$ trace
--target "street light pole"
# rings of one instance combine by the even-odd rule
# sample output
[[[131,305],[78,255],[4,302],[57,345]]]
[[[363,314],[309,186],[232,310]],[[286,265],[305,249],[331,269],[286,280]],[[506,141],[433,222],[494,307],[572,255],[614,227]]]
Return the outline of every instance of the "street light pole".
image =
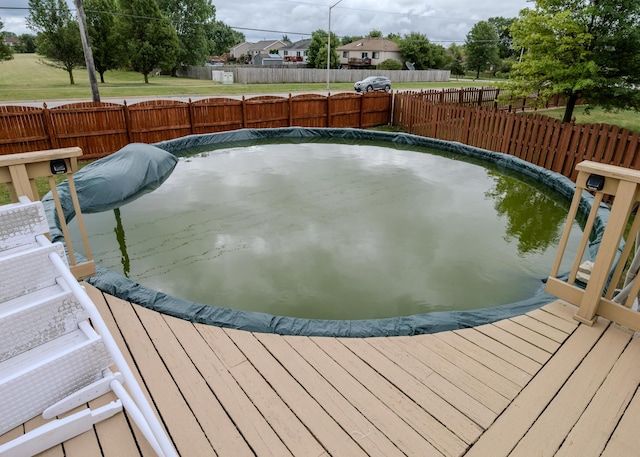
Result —
[[[327,52],[327,82],[326,89],[329,90],[330,86],[330,68],[331,46],[331,10],[343,0],[339,0],[329,7],[328,24],[328,29]]]

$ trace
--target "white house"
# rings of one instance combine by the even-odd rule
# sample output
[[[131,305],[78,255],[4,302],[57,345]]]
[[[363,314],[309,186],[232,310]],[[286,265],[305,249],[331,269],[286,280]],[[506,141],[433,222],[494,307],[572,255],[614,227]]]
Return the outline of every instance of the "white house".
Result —
[[[340,65],[344,68],[367,68],[374,67],[383,61],[389,59],[402,60],[398,45],[393,41],[382,38],[364,38],[336,48],[340,58]]]

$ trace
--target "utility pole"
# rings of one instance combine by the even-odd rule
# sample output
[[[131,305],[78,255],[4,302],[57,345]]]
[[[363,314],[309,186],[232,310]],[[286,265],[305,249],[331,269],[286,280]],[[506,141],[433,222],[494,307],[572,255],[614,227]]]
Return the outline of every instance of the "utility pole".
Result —
[[[100,97],[97,79],[95,73],[95,65],[91,48],[90,46],[88,33],[86,25],[86,18],[83,7],[82,0],[74,0],[76,8],[77,16],[85,61],[85,62],[89,76],[89,80],[92,93],[92,100],[95,102],[100,102]]]
[[[343,0],[339,0],[329,7],[328,24],[328,28],[327,51],[327,80],[326,89],[329,90],[330,86],[330,68],[331,46],[331,10]]]

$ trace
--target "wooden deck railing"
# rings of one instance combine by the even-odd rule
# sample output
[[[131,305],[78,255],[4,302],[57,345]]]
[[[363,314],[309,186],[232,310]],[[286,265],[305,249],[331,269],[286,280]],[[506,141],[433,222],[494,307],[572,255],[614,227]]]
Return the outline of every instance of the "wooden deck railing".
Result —
[[[588,161],[576,165],[577,175],[576,189],[569,212],[555,262],[547,282],[546,291],[579,307],[576,319],[589,325],[593,324],[598,315],[636,331],[640,331],[640,313],[631,309],[634,301],[640,292],[640,280],[633,281],[637,272],[630,270],[627,290],[621,295],[615,290],[622,282],[622,276],[630,256],[634,242],[626,242],[619,256],[619,248],[635,206],[640,199],[640,171]],[[568,278],[564,280],[558,278],[559,268],[564,256],[572,224],[577,215],[582,195],[585,191],[593,192],[594,198],[581,241]],[[610,214],[590,274],[582,280],[582,286],[578,274],[600,204],[606,198],[613,201]],[[640,217],[635,217],[629,228],[628,240],[633,240],[640,231]]]
[[[41,200],[35,180],[41,178],[46,178],[54,200],[60,225],[67,247],[71,271],[77,279],[81,279],[94,275],[96,271],[89,244],[73,179],[73,174],[78,168],[77,160],[82,154],[82,150],[76,146],[68,148],[21,153],[4,156],[0,156],[0,182],[8,186],[11,200],[16,203],[19,196],[26,196],[32,201]],[[66,174],[70,192],[87,260],[78,262],[74,253],[72,242],[68,232],[64,215],[54,178],[58,174]]]

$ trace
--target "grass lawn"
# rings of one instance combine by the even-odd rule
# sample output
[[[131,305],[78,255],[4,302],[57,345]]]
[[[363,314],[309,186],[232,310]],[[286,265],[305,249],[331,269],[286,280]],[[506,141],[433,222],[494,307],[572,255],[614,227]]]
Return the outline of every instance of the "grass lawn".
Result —
[[[576,119],[576,123],[580,124],[593,123],[597,123],[615,125],[622,127],[635,132],[640,132],[640,112],[632,111],[608,112],[600,108],[592,108],[588,114],[585,110],[585,107],[580,106],[575,108],[573,115]],[[559,108],[541,111],[539,113],[558,119],[562,119],[564,115],[564,108]]]
[[[224,84],[214,81],[178,78],[163,75],[149,77],[149,84],[145,84],[142,75],[136,72],[116,70],[105,72],[105,83],[99,83],[99,87],[101,98],[115,97],[122,98],[140,96],[158,96],[247,95],[262,93],[303,92],[326,90],[326,83],[292,84]],[[71,86],[67,71],[54,67],[50,62],[35,54],[14,54],[14,60],[0,62],[0,101],[39,101],[68,99],[91,100],[91,93],[85,68],[73,70],[75,84]],[[464,80],[453,80],[446,83],[407,83],[395,84],[394,88],[409,89],[413,88],[418,89],[458,87],[487,86],[487,82]],[[331,83],[331,91],[353,91],[353,83]]]

